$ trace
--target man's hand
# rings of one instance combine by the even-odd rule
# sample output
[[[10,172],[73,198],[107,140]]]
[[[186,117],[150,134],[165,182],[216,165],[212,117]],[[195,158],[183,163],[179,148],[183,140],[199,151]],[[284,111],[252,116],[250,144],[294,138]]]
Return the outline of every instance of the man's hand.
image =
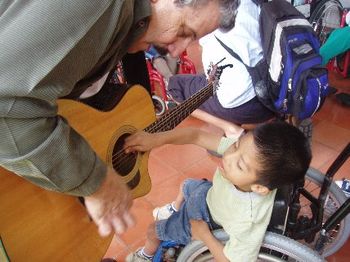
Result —
[[[191,226],[191,230],[192,238],[195,239],[199,240],[204,241],[205,236],[209,235],[207,234],[211,235],[211,232],[206,222],[202,220],[192,220],[191,218],[190,222]]]
[[[157,133],[153,134],[148,133],[143,131],[139,131],[132,135],[131,135],[125,139],[125,142],[124,147],[125,153],[128,153],[138,151],[143,152],[151,150],[151,149],[160,145],[158,142],[159,142],[158,135]]]
[[[129,191],[127,187],[120,177],[115,172],[112,168],[108,168],[107,174],[99,189],[94,194],[85,197],[85,204],[90,215],[98,227],[99,232],[101,236],[107,236],[113,231],[117,234],[121,234],[125,232],[127,228],[134,225],[134,219],[129,212],[129,210],[132,204],[132,199]]]

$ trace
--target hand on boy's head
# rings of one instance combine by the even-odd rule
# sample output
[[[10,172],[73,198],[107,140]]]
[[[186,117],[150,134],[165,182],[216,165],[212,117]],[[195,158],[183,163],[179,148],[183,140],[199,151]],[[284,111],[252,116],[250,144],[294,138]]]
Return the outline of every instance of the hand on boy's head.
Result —
[[[156,146],[157,139],[155,138],[156,134],[151,134],[143,131],[139,131],[129,136],[125,139],[124,147],[125,153],[129,153],[139,151],[139,152],[143,152],[148,151]]]

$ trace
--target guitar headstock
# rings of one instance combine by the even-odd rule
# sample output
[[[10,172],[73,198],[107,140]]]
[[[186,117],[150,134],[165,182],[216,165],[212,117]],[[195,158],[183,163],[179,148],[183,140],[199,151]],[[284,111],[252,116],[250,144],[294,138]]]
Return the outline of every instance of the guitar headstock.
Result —
[[[215,93],[215,91],[219,85],[219,80],[223,71],[226,67],[228,67],[232,68],[233,66],[232,64],[220,65],[222,66],[218,65],[226,58],[224,58],[215,64],[211,63],[210,64],[208,71],[207,69],[208,78],[208,82],[213,84],[214,89],[213,89]]]

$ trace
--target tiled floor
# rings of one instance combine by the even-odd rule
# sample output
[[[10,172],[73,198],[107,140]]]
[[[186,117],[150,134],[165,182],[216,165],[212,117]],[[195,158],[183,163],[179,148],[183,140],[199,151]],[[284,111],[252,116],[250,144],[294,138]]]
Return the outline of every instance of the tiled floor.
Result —
[[[167,203],[175,198],[180,184],[185,178],[190,177],[202,178],[205,177],[210,178],[214,171],[215,167],[215,163],[205,150],[192,145],[176,146],[168,145],[152,150],[149,161],[149,172],[152,179],[152,189],[150,193],[143,197],[135,200],[132,209],[133,213],[137,219],[137,224],[125,234],[114,238],[105,256],[106,257],[114,257],[119,261],[124,261],[125,256],[130,252],[143,245],[145,240],[145,235],[148,224],[152,221],[152,211],[154,207]],[[339,104],[336,100],[334,96],[330,96],[325,103],[322,109],[313,117],[314,129],[312,142],[313,158],[311,165],[316,168],[325,171],[338,154],[350,140],[350,107],[346,107]],[[329,258],[328,261],[336,262],[343,261],[350,261],[350,241],[348,240],[347,244],[336,254]],[[332,84],[340,90],[350,93],[350,79],[343,80],[332,74]],[[192,118],[188,118],[180,125],[189,125],[220,132],[219,130],[215,130],[204,123]],[[350,178],[350,161],[347,162],[336,175],[336,179],[344,177]]]

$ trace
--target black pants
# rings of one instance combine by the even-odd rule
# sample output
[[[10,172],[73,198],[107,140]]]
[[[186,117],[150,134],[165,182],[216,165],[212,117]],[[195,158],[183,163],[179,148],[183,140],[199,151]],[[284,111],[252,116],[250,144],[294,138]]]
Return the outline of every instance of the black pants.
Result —
[[[268,109],[255,97],[249,101],[235,108],[224,108],[220,103],[217,97],[214,95],[198,108],[210,114],[233,123],[239,124],[252,124],[264,122],[274,117],[274,113]],[[207,81],[204,74],[194,75],[176,75],[171,77],[169,81],[168,90],[172,97],[178,102],[182,102],[194,94],[207,85]]]

